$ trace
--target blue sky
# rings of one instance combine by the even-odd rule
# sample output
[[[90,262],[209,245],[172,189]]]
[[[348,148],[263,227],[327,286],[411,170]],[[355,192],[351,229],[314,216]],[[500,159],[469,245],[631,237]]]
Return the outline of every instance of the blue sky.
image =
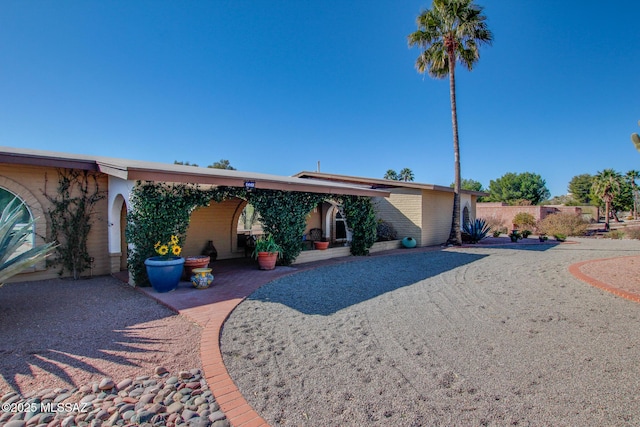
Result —
[[[420,51],[408,48],[406,36],[415,30],[415,17],[431,3],[419,0],[227,1],[41,1],[3,0],[0,4],[0,145],[165,162],[188,161],[204,166],[223,158],[240,170],[286,175],[314,169],[320,160],[322,172],[382,178],[387,169],[412,168],[417,182],[449,185],[453,180],[453,152],[448,82],[417,74],[413,65]],[[594,0],[480,0],[494,35],[494,45],[484,47],[472,73],[458,67],[457,85],[462,174],[485,185],[508,172],[534,172],[543,176],[552,195],[564,194],[572,176],[612,168],[622,172],[640,168],[640,155],[629,140],[631,132],[639,132],[640,106],[640,1],[620,0],[606,5]]]

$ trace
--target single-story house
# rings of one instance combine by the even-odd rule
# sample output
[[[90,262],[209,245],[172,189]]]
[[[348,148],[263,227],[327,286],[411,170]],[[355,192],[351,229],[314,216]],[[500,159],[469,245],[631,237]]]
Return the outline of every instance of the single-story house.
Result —
[[[0,190],[19,197],[26,205],[32,218],[36,218],[33,244],[42,244],[49,235],[51,225],[48,212],[52,205],[48,197],[56,197],[60,170],[87,171],[96,177],[98,188],[107,196],[98,202],[87,248],[93,260],[90,274],[99,275],[116,273],[127,269],[127,243],[125,237],[126,213],[131,207],[130,194],[137,181],[151,181],[171,183],[190,183],[205,186],[245,187],[248,183],[256,188],[290,191],[366,196],[374,198],[379,217],[393,224],[400,236],[413,236],[420,246],[440,244],[447,240],[450,228],[453,196],[452,188],[434,185],[327,174],[316,172],[302,172],[292,177],[142,161],[5,147],[0,147]],[[244,199],[235,198],[194,210],[183,246],[184,256],[199,255],[209,240],[213,241],[220,259],[243,257],[245,252],[240,243],[238,222],[246,203]],[[307,232],[319,228],[324,239],[339,243],[349,241],[348,228],[336,204],[329,200],[316,208],[308,217]],[[59,269],[47,267],[44,262],[17,277],[13,280],[35,280],[57,277]],[[478,193],[465,191],[461,198],[461,216],[475,218],[475,205]]]

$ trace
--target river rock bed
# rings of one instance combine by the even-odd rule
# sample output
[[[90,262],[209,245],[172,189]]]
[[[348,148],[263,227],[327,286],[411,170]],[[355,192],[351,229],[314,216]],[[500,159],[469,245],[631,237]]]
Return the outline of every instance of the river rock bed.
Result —
[[[11,427],[68,427],[77,426],[104,427],[108,426],[229,427],[229,422],[217,403],[199,369],[193,369],[172,374],[162,367],[156,367],[153,375],[126,379],[116,383],[110,378],[106,377],[99,382],[72,389],[59,388],[42,390],[22,396],[15,392],[9,392],[0,397],[2,408],[0,415],[0,426]]]

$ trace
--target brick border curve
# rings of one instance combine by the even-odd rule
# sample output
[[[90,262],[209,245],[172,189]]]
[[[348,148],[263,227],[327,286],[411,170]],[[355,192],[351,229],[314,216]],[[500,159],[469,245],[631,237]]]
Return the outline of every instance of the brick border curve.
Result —
[[[618,296],[635,302],[640,304],[640,295],[632,293],[622,290],[604,282],[598,280],[584,273],[580,269],[582,266],[590,263],[601,262],[614,259],[623,258],[638,258],[637,254],[632,256],[604,258],[584,261],[573,264],[568,267],[569,272],[575,277],[593,286]]]

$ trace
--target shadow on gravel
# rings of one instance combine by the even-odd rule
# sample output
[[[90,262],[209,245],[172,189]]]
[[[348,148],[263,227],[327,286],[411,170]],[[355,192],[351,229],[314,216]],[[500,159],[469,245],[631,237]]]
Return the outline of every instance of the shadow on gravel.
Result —
[[[487,255],[439,251],[377,257],[305,271],[278,279],[265,285],[252,294],[248,299],[282,304],[308,315],[330,315],[340,310],[406,286],[412,285],[423,280],[483,258]]]
[[[20,391],[16,380],[18,376],[32,376],[34,369],[44,370],[70,384],[75,383],[67,371],[69,366],[92,373],[109,376],[93,364],[93,359],[102,359],[121,366],[138,366],[135,358],[118,356],[117,352],[140,354],[150,352],[156,339],[144,338],[144,323],[174,314],[165,308],[149,300],[138,292],[108,277],[100,277],[91,279],[75,281],[59,279],[24,283],[10,283],[0,287],[0,377],[15,390]]]

